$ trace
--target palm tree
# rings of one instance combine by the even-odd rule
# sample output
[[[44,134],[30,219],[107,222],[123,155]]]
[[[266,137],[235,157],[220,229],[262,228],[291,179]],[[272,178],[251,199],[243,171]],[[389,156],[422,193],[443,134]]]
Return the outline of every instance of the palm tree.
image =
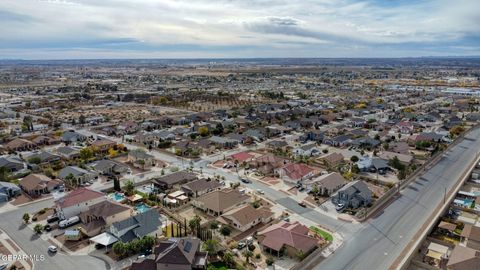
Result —
[[[190,218],[189,223],[188,225],[192,233],[199,227],[201,220],[201,218],[197,215],[196,215],[191,219]]]

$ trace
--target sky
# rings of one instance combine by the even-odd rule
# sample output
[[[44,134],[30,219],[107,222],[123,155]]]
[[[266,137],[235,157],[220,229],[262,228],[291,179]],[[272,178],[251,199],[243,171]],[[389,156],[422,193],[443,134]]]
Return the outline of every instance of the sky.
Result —
[[[87,59],[136,58],[229,58],[312,57],[407,57],[432,56],[480,56],[480,0],[268,0],[0,0],[0,59]]]

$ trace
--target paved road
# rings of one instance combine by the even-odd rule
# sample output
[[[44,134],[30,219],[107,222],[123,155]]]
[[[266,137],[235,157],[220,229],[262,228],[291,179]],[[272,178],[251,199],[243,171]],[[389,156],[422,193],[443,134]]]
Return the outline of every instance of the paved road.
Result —
[[[62,252],[58,252],[57,254],[48,254],[47,249],[50,244],[36,235],[35,235],[34,231],[22,224],[22,217],[25,212],[33,213],[45,207],[49,207],[53,204],[53,199],[51,199],[24,206],[12,211],[6,212],[1,214],[0,223],[0,228],[9,235],[12,240],[27,254],[32,255],[45,255],[45,261],[41,262],[34,262],[34,270],[41,270],[65,269],[72,270],[83,270],[87,269],[91,270],[102,269],[109,269],[108,264],[101,260],[90,256],[73,256],[62,254]]]
[[[344,242],[343,246],[321,263],[315,269],[329,270],[350,269],[388,269],[406,246],[412,239],[415,234],[426,221],[428,217],[439,204],[443,203],[445,190],[450,191],[461,175],[476,157],[480,150],[480,128],[470,132],[462,142],[455,146],[433,167],[402,191],[398,199],[388,206],[378,215],[367,222],[365,226]]]

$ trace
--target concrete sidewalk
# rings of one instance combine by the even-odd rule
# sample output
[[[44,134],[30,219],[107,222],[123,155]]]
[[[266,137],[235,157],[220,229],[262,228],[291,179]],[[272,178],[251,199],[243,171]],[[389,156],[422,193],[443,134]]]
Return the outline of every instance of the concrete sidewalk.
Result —
[[[18,246],[4,231],[0,230],[0,244],[4,246],[9,252],[11,255],[20,256],[29,256],[25,252],[18,247]],[[16,263],[17,263],[18,266],[18,263],[22,265],[25,270],[29,270],[33,269],[33,262],[29,260],[17,260],[15,261],[7,261],[8,264],[9,262],[9,267],[10,267]],[[2,254],[5,255],[9,255],[7,254]]]

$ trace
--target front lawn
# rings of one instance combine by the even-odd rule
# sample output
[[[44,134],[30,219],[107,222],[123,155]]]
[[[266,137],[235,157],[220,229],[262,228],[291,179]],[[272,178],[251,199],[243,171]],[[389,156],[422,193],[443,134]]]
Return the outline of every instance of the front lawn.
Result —
[[[225,263],[220,261],[218,262],[212,263],[208,265],[207,270],[228,270],[228,269]]]
[[[326,240],[331,242],[332,240],[333,242],[333,236],[327,232],[322,230],[317,227],[313,226],[311,226],[308,228],[324,238]]]

